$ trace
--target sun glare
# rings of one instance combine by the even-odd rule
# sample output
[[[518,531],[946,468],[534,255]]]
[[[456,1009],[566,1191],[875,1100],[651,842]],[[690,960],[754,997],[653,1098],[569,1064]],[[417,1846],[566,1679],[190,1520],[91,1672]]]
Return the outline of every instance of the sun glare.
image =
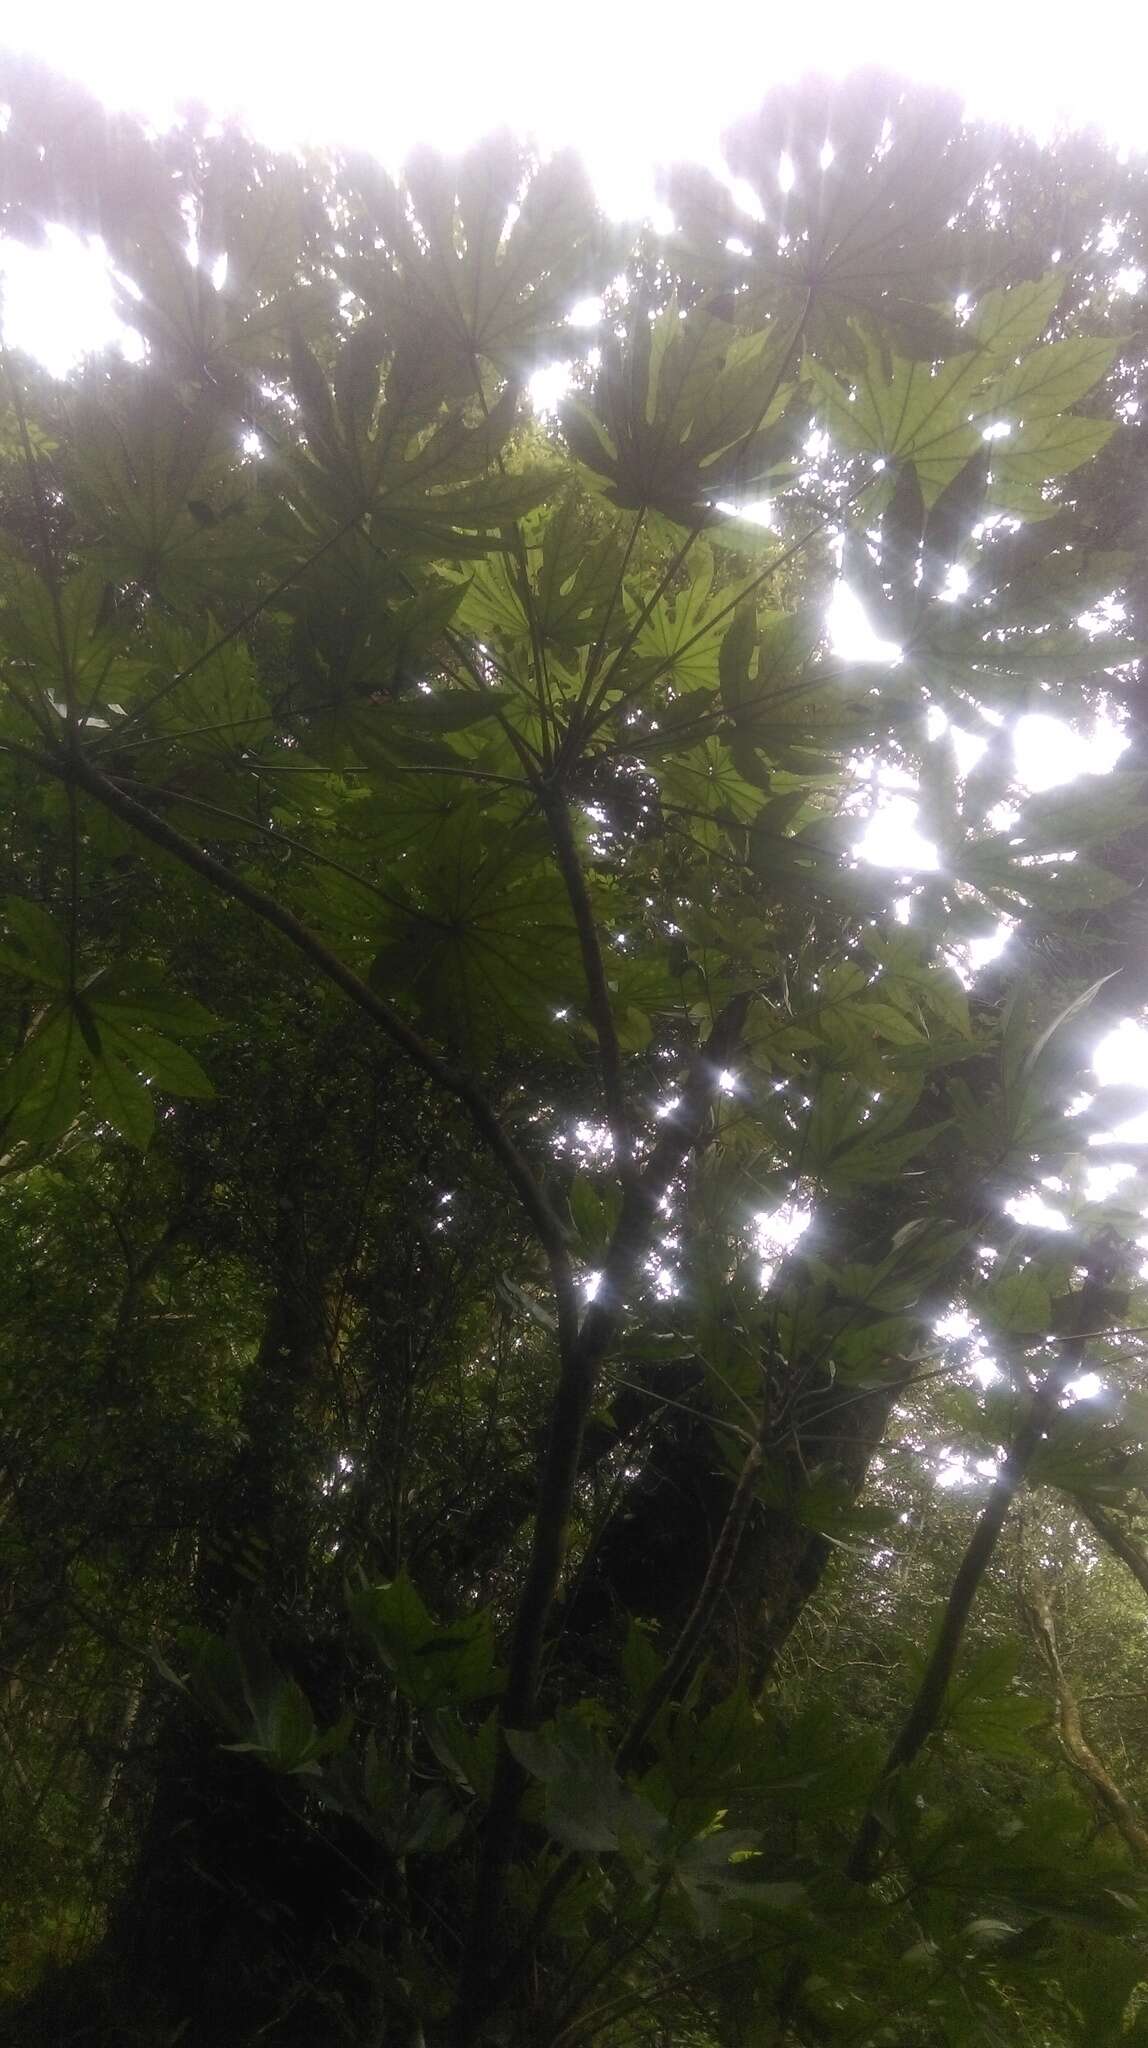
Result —
[[[1082,774],[1102,775],[1110,772],[1130,742],[1114,721],[1097,718],[1088,733],[1046,713],[1022,715],[1013,730],[1014,756],[1018,779],[1030,793],[1038,793],[1072,781]]]
[[[11,239],[0,238],[0,279],[4,340],[38,359],[53,376],[66,376],[84,356],[114,346],[133,358],[141,351],[139,337],[117,317],[114,301],[113,283],[106,250],[98,237],[84,238],[59,225],[49,225],[45,245],[37,249]]]
[[[894,795],[883,802],[872,817],[854,848],[855,853],[870,864],[904,873],[935,871],[940,866],[937,846],[916,828],[920,806],[906,795]]]
[[[896,643],[881,636],[873,626],[859,597],[842,581],[838,581],[828,607],[826,617],[832,651],[841,660],[857,662],[876,662],[888,665],[900,659],[901,649]]]
[[[1148,1028],[1126,1017],[1098,1043],[1093,1056],[1093,1066],[1100,1086],[1143,1085],[1148,1094]]]

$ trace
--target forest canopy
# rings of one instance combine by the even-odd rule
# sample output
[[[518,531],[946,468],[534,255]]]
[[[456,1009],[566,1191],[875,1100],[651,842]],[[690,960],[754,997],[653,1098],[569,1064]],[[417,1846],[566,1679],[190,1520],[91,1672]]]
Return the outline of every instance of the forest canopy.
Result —
[[[0,1598],[0,2036],[18,2043],[568,2048],[956,2048],[1148,2042],[1148,1421],[1143,1088],[1105,1082],[1095,1048],[1148,1006],[1145,491],[1140,453],[1148,172],[1084,137],[1047,148],[967,123],[949,99],[877,74],[777,90],[726,138],[727,181],[687,163],[665,169],[666,233],[605,219],[577,163],[497,134],[455,160],[417,152],[397,178],[354,151],[278,154],[194,114],[162,136],[13,61],[0,72],[0,235],[36,247],[59,227],[102,241],[133,347],[56,378],[10,345],[0,352]],[[1017,728],[1039,720],[1080,751],[1101,719],[1120,744],[1113,772],[1026,786]]]

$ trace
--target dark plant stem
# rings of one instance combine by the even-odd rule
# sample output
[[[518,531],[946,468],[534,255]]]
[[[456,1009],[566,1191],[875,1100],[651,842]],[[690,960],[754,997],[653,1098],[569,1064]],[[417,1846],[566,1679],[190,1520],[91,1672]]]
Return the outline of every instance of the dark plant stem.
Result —
[[[938,1637],[911,1707],[886,1756],[871,1805],[860,1825],[846,1864],[846,1874],[857,1883],[869,1883],[876,1876],[881,1859],[882,1825],[874,1804],[897,1770],[913,1763],[938,1723],[972,1606],[1014,1502],[1038,1448],[1054,1420],[1066,1383],[1081,1364],[1086,1340],[1083,1334],[1069,1336],[1062,1344],[1061,1355],[1032,1393],[1027,1412],[975,1526],[953,1581]],[[1098,1246],[1092,1255],[1087,1278],[1077,1297],[1076,1330],[1084,1333],[1094,1324],[1103,1296],[1112,1279],[1112,1255],[1106,1246]]]
[[[602,1073],[602,1085],[616,1166],[624,1185],[630,1180],[633,1168],[633,1148],[621,1068],[621,1055],[597,924],[571,821],[569,808],[562,791],[552,790],[544,797],[543,806],[551,831],[557,861],[574,918],[586,984],[588,1009],[597,1040]]]
[[[1143,1591],[1148,1595],[1148,1557],[1120,1525],[1116,1518],[1098,1504],[1080,1502],[1080,1510],[1092,1528],[1105,1544],[1121,1561],[1132,1574]]]
[[[669,1117],[641,1175],[628,1189],[597,1292],[572,1343],[564,1344],[560,1330],[560,1368],[536,1503],[532,1549],[514,1626],[508,1682],[500,1716],[501,1728],[520,1729],[533,1719],[543,1644],[563,1565],[586,1422],[592,1405],[599,1367],[623,1323],[627,1295],[650,1248],[661,1201],[704,1129],[722,1070],[739,1038],[751,998],[740,994],[725,1006],[692,1063],[675,1113]],[[493,2008],[491,1973],[499,1916],[525,1782],[523,1771],[506,1743],[501,1743],[497,1759],[454,2022],[454,2039],[459,2048],[473,2040]]]
[[[673,1698],[686,1677],[713,1622],[719,1602],[729,1582],[743,1533],[753,1506],[758,1476],[763,1462],[764,1412],[761,1431],[746,1454],[730,1504],[696,1599],[666,1663],[635,1714],[619,1748],[616,1760],[620,1773],[630,1769],[638,1762],[644,1740],[662,1707]]]
[[[571,1294],[572,1282],[564,1228],[545,1196],[529,1164],[499,1120],[491,1104],[472,1077],[436,1053],[400,1015],[285,906],[229,868],[130,795],[85,757],[69,761],[49,755],[24,755],[44,771],[85,791],[128,825],[210,883],[219,892],[240,903],[286,938],[326,979],[341,990],[425,1075],[466,1109],[475,1128],[503,1166],[550,1261],[557,1295]]]

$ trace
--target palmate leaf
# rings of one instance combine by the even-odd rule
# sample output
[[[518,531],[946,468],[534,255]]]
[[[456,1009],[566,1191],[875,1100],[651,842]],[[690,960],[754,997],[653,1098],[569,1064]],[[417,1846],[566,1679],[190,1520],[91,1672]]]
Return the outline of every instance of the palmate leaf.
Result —
[[[185,220],[160,228],[153,211],[142,232],[115,221],[117,275],[112,278],[120,317],[147,339],[150,357],[175,381],[232,399],[237,411],[247,410],[251,371],[274,369],[282,357],[291,325],[304,325],[316,332],[328,331],[335,316],[335,296],[329,277],[317,276],[312,261],[322,216],[302,165],[282,157],[241,168],[234,162],[208,161],[199,165],[193,201],[197,234],[197,261],[189,261]],[[215,269],[222,257],[227,261],[222,280]]]
[[[864,363],[851,390],[815,361],[810,368],[830,431],[848,448],[874,456],[886,463],[912,462],[927,507],[951,483],[981,444],[981,432],[969,418],[971,395],[985,375],[981,357],[971,353],[950,357],[935,373],[931,363],[896,358],[888,372],[884,352],[876,341],[864,337],[861,346]]]
[[[292,636],[295,675],[283,707],[298,715],[302,739],[312,757],[336,766],[350,755],[367,761],[385,745],[389,724],[400,739],[403,719],[413,728],[431,730],[436,706],[441,729],[447,729],[451,715],[465,722],[466,709],[463,691],[426,693],[420,686],[423,675],[434,674],[447,650],[447,633],[468,590],[466,580],[430,580],[413,594],[377,587],[369,576],[360,588],[351,583],[341,604],[328,584],[316,592],[300,594]],[[471,715],[481,716],[481,704],[471,692]]]
[[[0,899],[0,922],[6,935],[0,943],[0,968],[56,991],[66,990],[70,980],[71,964],[67,932],[56,923],[42,905],[23,897],[10,896]]]
[[[41,457],[51,454],[56,444],[40,425],[25,415],[24,419],[11,405],[0,405],[0,460],[7,462],[18,462],[23,459],[25,450],[25,437],[34,454]]]
[[[986,630],[993,625],[1018,639],[1039,632],[1078,630],[1082,604],[1091,611],[1122,584],[1134,559],[1126,552],[1079,543],[1079,524],[1065,506],[1042,533],[1024,525],[1000,525],[984,536],[984,587],[993,607],[985,613]],[[1119,636],[1114,627],[1111,633],[1090,636],[1101,652],[1106,644],[1119,649]]]
[[[161,1092],[185,1098],[210,1100],[216,1091],[197,1059],[179,1044],[147,1025],[125,1025],[114,1007],[92,999],[89,1005],[98,1030],[101,1046],[107,1054],[138,1070]]]
[[[964,330],[975,340],[977,346],[1003,358],[1011,359],[1030,348],[1041,339],[1065,290],[1066,276],[1062,270],[1052,270],[1040,279],[1008,287],[1001,287],[985,292],[978,298]]]
[[[747,599],[723,629],[718,666],[718,678],[723,706],[741,736],[755,741],[776,719],[790,720],[808,730],[813,722],[810,717],[810,699],[832,683],[832,672],[814,670],[812,662],[825,628],[813,606],[802,612],[762,612]]]
[[[1096,1418],[1079,1412],[1089,1404],[1082,1404],[1062,1412],[1035,1454],[1030,1472],[1031,1484],[1052,1487],[1083,1503],[1127,1507],[1148,1476],[1142,1432],[1128,1429],[1124,1416]]]
[[[405,1570],[389,1583],[364,1585],[348,1590],[347,1604],[352,1623],[391,1672],[404,1695],[422,1710],[437,1709],[490,1697],[502,1689],[505,1674],[496,1667],[494,1638],[490,1615],[483,1611],[446,1625],[435,1623]]]
[[[142,969],[101,970],[84,978],[82,994],[55,1003],[41,1015],[0,1081],[0,1120],[7,1145],[21,1142],[33,1155],[63,1136],[81,1112],[85,1076],[94,1113],[134,1146],[146,1150],[156,1121],[152,1085],[165,1093],[207,1099],[215,1092],[198,1061],[167,1034],[172,1030],[187,1035],[214,1028],[214,1020],[191,999],[180,997]],[[71,978],[71,965],[63,936],[43,917],[21,915],[36,908],[23,904],[12,922],[34,936],[38,952],[37,976],[66,988]]]
[[[676,593],[659,599],[640,627],[633,649],[637,660],[652,663],[654,672],[674,685],[677,690],[713,688],[720,676],[720,653],[731,631],[730,607],[738,602],[744,589],[756,587],[757,579],[748,579],[743,585],[715,585],[713,551],[697,540],[688,555],[690,582]],[[637,620],[649,607],[640,587],[630,587],[625,596],[630,617]]]
[[[141,1150],[146,1150],[153,1132],[155,1119],[154,1099],[142,1078],[109,1044],[100,1040],[98,1053],[89,1046],[89,1075],[92,1100],[97,1116],[109,1124],[129,1143]]]
[[[604,345],[591,399],[568,399],[559,416],[573,455],[600,479],[605,497],[622,508],[655,510],[683,526],[702,526],[721,521],[720,503],[745,494],[792,460],[805,420],[785,416],[792,397],[793,326],[777,321],[748,338],[704,305],[684,315],[674,300],[652,322],[637,308],[625,338],[613,337]]]
[[[874,871],[849,859],[849,846],[855,835],[855,820],[817,817],[792,833],[764,813],[751,825],[748,850],[751,870],[767,894],[766,901],[790,904],[820,902],[843,912],[865,913],[879,918],[888,914],[889,884]]]
[[[148,718],[157,734],[156,759],[171,762],[171,746],[162,737],[169,734],[189,762],[226,762],[245,750],[253,751],[271,734],[271,715],[253,656],[241,638],[225,639],[215,620],[208,615],[201,638],[196,640],[173,628],[157,627],[153,643],[153,676],[158,677],[162,694]],[[185,670],[192,671],[179,681],[174,680]],[[147,749],[140,757],[147,762]]]
[[[1031,349],[992,386],[993,401],[1003,417],[1031,422],[1061,413],[1092,391],[1111,365],[1120,344],[1106,336],[1082,336]],[[1007,316],[1010,293],[1005,292],[1003,312]]]
[[[626,550],[611,526],[604,531],[601,515],[586,493],[568,485],[553,506],[521,523],[525,570],[516,554],[494,555],[473,572],[459,615],[460,623],[484,643],[496,647],[502,667],[534,698],[539,687],[534,671],[536,647],[556,658],[550,684],[561,686],[564,675],[576,668],[575,654],[606,636],[605,645],[620,635],[626,625],[620,590]]]
[[[318,1777],[318,1760],[344,1752],[353,1724],[349,1713],[324,1735],[319,1733],[310,1702],[297,1681],[277,1668],[265,1640],[239,1609],[233,1615],[225,1638],[195,1626],[180,1630],[178,1640],[187,1675],[181,1678],[163,1658],[153,1652],[153,1659],[164,1679],[187,1691],[222,1733],[237,1738],[220,1745],[230,1753],[254,1756],[267,1767],[278,1772]]]
[[[347,833],[352,865],[360,869],[371,859],[380,858],[388,867],[405,856],[430,859],[449,831],[462,829],[472,834],[477,845],[483,828],[483,816],[491,801],[488,791],[469,789],[457,773],[403,773],[402,765],[388,754],[373,761],[372,793],[356,804],[342,827]]]
[[[914,635],[910,652],[914,671],[958,718],[968,717],[969,699],[983,699],[992,706],[1026,702],[1035,688],[1052,707],[1084,705],[1080,686],[1093,682],[1102,686],[1106,674],[1138,659],[1138,646],[1107,635],[1090,636],[1080,627],[1029,633],[1011,626],[1007,592],[1000,608],[1000,625],[993,630],[990,612],[983,621],[962,616],[956,606],[933,607]]]
[[[484,761],[491,746],[496,745],[499,725],[514,701],[510,690],[449,688],[402,693],[395,702],[356,704],[345,710],[340,729],[352,756],[368,768],[373,789],[394,792],[396,808],[416,817],[425,816],[428,807],[454,809],[471,794],[459,779],[465,762]],[[403,770],[416,771],[420,778],[435,783],[436,794],[418,794],[402,776]],[[371,812],[372,828],[387,838],[386,806]],[[447,801],[443,785],[453,775],[453,801]],[[311,721],[321,740],[326,719]],[[359,823],[358,809],[348,824]],[[525,722],[519,714],[515,722],[520,726]]]
[[[1012,834],[1002,833],[978,839],[960,850],[955,863],[962,881],[973,885],[990,904],[1010,915],[1027,906],[1031,911],[1062,915],[1076,910],[1100,908],[1125,896],[1133,884],[1111,871],[1077,856],[1073,848],[1066,848],[1061,855],[1030,855],[1024,846],[1014,846]]]
[[[979,1910],[1045,1915],[1068,1926],[1128,1938],[1135,1934],[1143,1917],[1143,1882],[1126,1861],[1085,1846],[1079,1809],[1031,1798],[1012,1821],[987,1821],[979,1815],[965,1814],[937,1834],[923,1836],[918,1846],[903,1838],[899,1845],[925,1895],[935,1886],[939,1895],[966,1899]]]
[[[827,1181],[831,1186],[849,1187],[882,1183],[897,1175],[912,1162],[917,1162],[942,1132],[949,1128],[949,1120],[939,1120],[926,1126],[886,1139],[876,1134],[838,1152],[824,1169]]]
[[[855,1076],[855,1063],[847,1054],[845,1072],[823,1071],[817,1079],[804,1145],[804,1157],[809,1170],[823,1176],[830,1185],[845,1187],[878,1182],[895,1175],[927,1149],[946,1126],[944,1122],[930,1122],[905,1129],[920,1093],[920,1081],[906,1075],[896,1076],[885,1051],[885,1084],[876,1103],[871,1085]],[[867,991],[855,999],[835,1002],[819,1020],[820,1030],[827,1031],[832,1020],[849,1019],[859,1029],[880,1040],[883,1005],[878,1003],[878,1016],[870,1032],[866,1023]]]
[[[276,694],[281,712],[305,712],[310,734],[315,720],[329,717],[338,729],[356,704],[413,691],[415,684],[438,669],[443,637],[468,586],[464,577],[422,577],[411,564],[401,567],[360,531],[346,535],[323,564],[323,573],[308,576],[298,588],[284,593],[280,608],[291,618],[290,647],[293,672],[289,689]]]
[[[571,153],[560,153],[541,166],[533,160],[506,135],[486,139],[451,163],[425,149],[410,157],[398,188],[375,165],[360,161],[354,174],[368,231],[356,248],[354,234],[339,268],[362,300],[388,323],[398,322],[472,373],[476,359],[486,358],[503,371],[517,374],[536,363],[560,338],[566,313],[576,298],[600,287],[617,267],[618,239],[598,215],[584,170]]]
[[[279,156],[272,167],[263,161],[239,178],[228,163],[210,163],[200,186],[198,228],[199,262],[216,302],[217,359],[200,358],[216,375],[255,364],[264,367],[282,357],[292,327],[315,333],[329,331],[334,313],[334,290],[316,262],[324,226],[323,207],[300,162]],[[225,254],[226,266],[221,282],[211,278],[215,264]]]
[[[359,382],[374,388],[359,390],[355,407],[335,407],[324,366],[299,337],[293,348],[293,387],[305,430],[305,446],[283,453],[299,519],[309,533],[329,539],[329,530],[369,515],[372,541],[400,554],[467,557],[503,545],[499,530],[543,501],[556,484],[555,471],[536,467],[528,471],[498,464],[516,420],[517,396],[509,385],[492,404],[479,403],[475,395],[446,399],[440,390],[408,376],[404,359],[392,356],[364,370],[355,357],[359,337],[354,335],[343,345],[343,355],[352,354]],[[344,364],[337,356],[334,371],[336,389],[343,383]]]
[[[8,673],[27,690],[30,683],[40,699],[62,710],[70,677],[75,693],[77,712],[82,716],[102,693],[102,686],[124,645],[124,635],[111,626],[108,581],[102,570],[88,561],[75,574],[60,580],[54,593],[41,575],[4,562],[0,584],[5,602],[0,613],[0,644],[12,666]]]
[[[1112,362],[1117,344],[1103,338],[1057,343],[1031,351],[1020,363],[1002,372],[1000,358],[992,350],[966,349],[937,364],[893,357],[891,363],[877,340],[862,336],[862,363],[850,388],[815,361],[810,370],[831,431],[847,447],[895,464],[912,463],[927,507],[932,505],[980,450],[987,427],[1004,427],[1008,433],[992,446],[989,499],[996,506],[1018,489],[1067,472],[1093,455],[1113,431],[1111,422],[1062,419],[1060,413],[1094,387]]]
[[[459,625],[481,643],[495,648],[501,665],[527,684],[532,650],[530,628],[516,560],[508,553],[493,554],[469,571],[466,591],[460,603],[458,617]]]
[[[1046,1334],[1052,1326],[1052,1296],[1049,1282],[1038,1263],[1034,1262],[1016,1271],[1003,1273],[975,1295],[976,1311],[989,1328],[1008,1336]]]
[[[1148,821],[1148,778],[1132,771],[1115,771],[1103,777],[1102,800],[1095,779],[1089,778],[1082,790],[1078,783],[1029,797],[1009,833],[1010,843],[1021,847],[1026,854],[1059,852],[1112,841]]]
[[[565,1847],[587,1853],[645,1850],[647,1854],[668,1837],[668,1823],[651,1803],[621,1782],[608,1750],[590,1726],[570,1716],[535,1731],[506,1730],[506,1740],[521,1767],[545,1786],[545,1825],[551,1836]]]
[[[67,1132],[81,1112],[85,1047],[77,1018],[70,1003],[55,1005],[33,1030],[0,1078],[0,1147],[5,1155],[17,1147],[25,1148],[28,1156],[35,1159]]]
[[[144,960],[127,961],[88,985],[88,1005],[123,1028],[141,1027],[148,1031],[185,1038],[206,1036],[219,1028],[217,1019],[197,1000],[173,988],[164,970]]]
[[[962,242],[950,225],[969,190],[969,147],[954,100],[915,89],[911,99],[900,84],[865,72],[837,86],[814,81],[773,91],[759,112],[739,123],[726,139],[727,162],[753,188],[762,217],[755,220],[737,208],[713,175],[691,168],[673,172],[666,191],[692,266],[701,256],[714,279],[737,284],[747,318],[757,318],[763,300],[802,321],[806,346],[832,368],[853,368],[861,361],[856,321],[871,320],[903,355],[931,358],[954,346],[955,326],[950,309],[961,281]],[[781,191],[778,168],[784,152],[794,165],[791,190]],[[749,249],[748,258],[732,257],[726,246],[731,237]],[[832,161],[822,161],[825,142],[832,145]]]
[[[214,605],[237,587],[250,603],[255,578],[272,557],[258,531],[242,515],[250,482],[234,461],[234,442],[212,400],[192,395],[156,374],[140,370],[114,397],[83,397],[75,401],[71,430],[61,458],[62,472],[90,531],[85,556],[113,584],[135,583],[177,605],[206,596]]]
[[[385,937],[372,969],[372,980],[381,990],[409,989],[431,1029],[474,1047],[502,1037],[526,1038],[551,1031],[555,1011],[582,993],[576,935],[562,883],[521,834],[490,836],[476,846],[471,815],[463,810],[449,817],[417,879],[399,885],[384,926]]]
[[[742,825],[752,820],[762,807],[762,792],[741,776],[728,749],[714,736],[691,747],[676,749],[660,767],[660,784],[666,803],[682,807],[685,814],[682,827],[708,845],[718,843],[717,837],[705,828],[709,821],[722,821],[730,825]]]
[[[624,620],[620,596],[625,553],[621,540],[611,528],[604,535],[589,506],[579,493],[568,490],[546,519],[541,535],[541,557],[532,581],[531,607],[534,623],[543,640],[563,649],[590,646],[614,624],[620,633]]]
[[[1059,508],[1059,498],[1047,487],[1056,479],[1082,466],[1101,450],[1118,430],[1116,422],[1086,418],[1053,416],[1025,421],[1016,436],[996,445],[988,477],[988,499],[992,509],[1028,519],[1053,517]]]

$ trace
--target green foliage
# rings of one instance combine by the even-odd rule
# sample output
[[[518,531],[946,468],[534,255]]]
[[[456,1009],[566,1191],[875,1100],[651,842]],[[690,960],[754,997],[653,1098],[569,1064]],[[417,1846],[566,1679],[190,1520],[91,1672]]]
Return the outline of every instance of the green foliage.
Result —
[[[1139,1386],[1141,1186],[1093,1194],[1094,1141],[1142,1101],[1095,1092],[1090,1049],[1103,1021],[1142,1001],[1143,746],[1092,792],[1020,789],[1006,742],[1021,710],[1085,720],[1126,692],[1141,644],[1105,599],[1136,605],[1133,560],[1094,502],[1123,449],[1133,332],[1119,338],[1079,266],[1045,275],[1048,235],[1024,229],[1023,172],[930,101],[873,80],[777,95],[729,143],[764,218],[749,222],[708,174],[674,173],[675,235],[631,244],[603,223],[579,173],[496,139],[447,164],[421,151],[400,178],[334,155],[279,162],[228,131],[146,139],[125,122],[91,192],[68,142],[77,108],[18,82],[0,152],[22,234],[51,206],[104,234],[148,351],[59,385],[9,353],[0,427],[0,745],[6,883],[0,906],[0,1162],[10,1242],[0,1360],[7,1471],[0,1558],[14,1590],[0,1825],[40,1906],[9,1990],[29,2040],[90,2005],[93,2040],[552,2042],[893,2043],[1134,2041],[1143,2029],[1142,1743],[1109,1718],[1082,1766],[1072,1630],[1061,1660],[1010,1608],[1009,1569],[1063,1576],[1092,1657],[1114,1594],[1081,1532],[1091,1528],[1147,1587],[1139,1523],[1147,1428]],[[865,822],[890,786],[918,798],[936,866],[866,859]],[[891,646],[873,662],[843,655],[826,622],[840,582]],[[558,424],[531,416],[523,378],[554,349],[576,358]],[[566,313],[587,290],[614,292],[598,360],[581,357]],[[965,947],[1000,915],[1014,928],[1004,962],[981,980]],[[1067,1211],[1062,1236],[1014,1221],[1015,1200],[1045,1187]],[[42,1811],[65,1877],[52,1879],[27,1845]],[[55,1927],[71,1971],[39,1971]],[[1070,1398],[1095,1365],[1102,1405]]]

